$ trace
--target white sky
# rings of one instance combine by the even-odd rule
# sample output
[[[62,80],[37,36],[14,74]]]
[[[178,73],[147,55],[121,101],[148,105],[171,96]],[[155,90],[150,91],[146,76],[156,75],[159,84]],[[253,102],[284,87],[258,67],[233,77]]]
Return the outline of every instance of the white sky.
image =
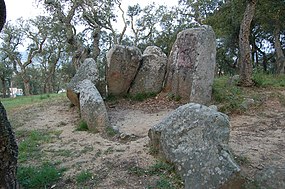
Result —
[[[42,11],[36,8],[35,4],[35,0],[6,0],[7,14],[7,20],[11,20],[13,21],[20,17],[23,17],[24,19],[38,15],[42,13]],[[177,5],[178,0],[122,0],[122,4],[125,9],[126,9],[128,5],[140,4],[142,8],[143,7],[150,3],[155,1],[156,4],[166,5],[170,6]]]

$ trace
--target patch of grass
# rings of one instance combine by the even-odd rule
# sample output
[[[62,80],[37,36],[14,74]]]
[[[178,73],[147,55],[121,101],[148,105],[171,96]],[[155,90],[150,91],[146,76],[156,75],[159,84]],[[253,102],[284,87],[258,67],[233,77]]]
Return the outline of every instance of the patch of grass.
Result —
[[[253,74],[253,79],[257,87],[262,87],[264,88],[269,87],[280,88],[285,87],[285,79],[284,75],[280,75],[266,74],[261,72],[257,72]]]
[[[34,189],[41,188],[49,188],[61,178],[61,174],[66,170],[62,168],[58,169],[55,164],[49,163],[43,163],[42,165],[38,166],[21,166],[21,164],[18,168],[17,177],[20,184],[23,188],[32,188],[30,189],[36,188]]]
[[[22,96],[14,98],[7,98],[1,99],[1,101],[7,111],[11,111],[14,109],[16,109],[23,108],[32,104],[34,104],[32,105],[38,104],[52,100],[53,101],[57,99],[61,99],[61,98],[65,97],[65,94],[48,94],[44,95],[38,95],[26,96]]]
[[[229,77],[222,77],[218,78],[215,78],[212,93],[213,100],[218,103],[222,103],[224,105],[218,110],[225,113],[240,112],[241,110],[241,105],[244,100],[244,94],[242,88],[239,87],[235,85],[229,85],[228,83]]]
[[[149,98],[152,98],[156,96],[158,94],[154,93],[150,92],[151,93],[138,93],[134,95],[128,95],[127,98],[128,98],[135,101],[143,101]]]
[[[74,130],[79,131],[88,131],[89,129],[88,130],[88,126],[86,122],[87,121],[81,120],[80,121],[78,127]]]
[[[85,171],[82,171],[78,174],[76,176],[76,181],[79,185],[80,184],[87,182],[92,179],[93,176],[91,172],[87,170],[88,171],[83,170]]]
[[[18,156],[18,160],[20,163],[31,160],[35,159],[39,159],[42,155],[42,153],[40,151],[40,145],[44,143],[50,142],[52,139],[52,134],[46,131],[17,131],[16,134],[17,137],[20,141],[18,145],[19,154]]]
[[[117,133],[117,131],[111,127],[106,127],[106,132],[108,136],[112,137],[116,135]]]

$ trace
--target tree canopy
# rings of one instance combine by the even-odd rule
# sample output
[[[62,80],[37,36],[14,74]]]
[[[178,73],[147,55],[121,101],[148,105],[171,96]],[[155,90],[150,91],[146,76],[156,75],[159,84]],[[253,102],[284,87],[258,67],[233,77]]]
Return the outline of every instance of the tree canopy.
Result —
[[[65,83],[72,77],[84,59],[91,57],[96,60],[102,73],[104,73],[106,52],[115,44],[138,46],[143,51],[148,45],[155,45],[159,47],[168,55],[176,38],[177,33],[185,29],[199,26],[204,24],[213,26],[217,39],[217,75],[228,74],[246,74],[247,79],[251,81],[253,72],[261,72],[279,74],[284,74],[285,60],[284,52],[285,42],[285,2],[281,0],[271,1],[267,0],[179,0],[178,6],[170,7],[153,3],[143,7],[138,4],[130,6],[126,9],[123,8],[121,0],[73,0],[69,1],[51,0],[41,0],[37,3],[45,8],[45,13],[29,20],[20,19],[16,22],[7,23],[1,34],[0,74],[2,93],[13,83],[18,87],[24,88],[25,94],[50,93],[65,87]],[[244,22],[247,14],[251,14],[252,18],[250,22]],[[243,68],[244,54],[247,58],[247,66]],[[248,38],[248,44],[241,45],[241,42]],[[254,9],[247,9],[253,3]],[[242,35],[242,31],[247,31],[247,35]],[[242,26],[249,26],[247,29]]]

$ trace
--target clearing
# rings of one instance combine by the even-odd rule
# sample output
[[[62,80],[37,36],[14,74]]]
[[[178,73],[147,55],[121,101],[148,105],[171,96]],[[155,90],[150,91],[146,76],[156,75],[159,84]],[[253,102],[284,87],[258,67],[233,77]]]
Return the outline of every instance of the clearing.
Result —
[[[67,98],[63,97],[23,109],[14,110],[9,117],[15,130],[21,153],[19,157],[19,166],[39,166],[46,162],[53,163],[56,167],[65,168],[57,181],[45,184],[50,188],[78,188],[119,189],[166,188],[180,188],[181,184],[173,172],[151,155],[151,150],[148,146],[149,139],[147,135],[149,127],[157,123],[171,111],[178,107],[179,103],[169,100],[162,96],[149,99],[142,102],[136,102],[124,99],[108,102],[108,109],[111,122],[125,133],[118,136],[104,136],[86,131],[77,131],[79,123],[79,114],[76,107],[71,107]],[[268,166],[285,166],[285,90],[276,90],[269,92],[264,92],[257,105],[237,114],[230,115],[231,127],[230,146],[242,168],[242,175],[246,177],[248,183],[253,183],[254,175]],[[35,148],[29,147],[30,151],[22,147],[22,144],[34,135],[39,135]]]

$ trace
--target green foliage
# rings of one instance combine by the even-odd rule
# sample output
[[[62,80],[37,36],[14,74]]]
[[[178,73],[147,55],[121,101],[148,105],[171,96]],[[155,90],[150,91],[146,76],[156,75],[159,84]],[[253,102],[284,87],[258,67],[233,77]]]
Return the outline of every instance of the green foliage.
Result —
[[[61,175],[63,171],[64,173],[64,169],[58,169],[54,164],[50,163],[43,163],[42,165],[38,166],[21,166],[21,164],[18,168],[17,177],[20,184],[23,188],[37,189],[40,188],[49,188],[61,178]]]
[[[77,128],[76,127],[76,131],[88,131],[89,129],[86,121],[85,121],[81,119],[79,122],[79,124]]]
[[[215,78],[212,92],[213,100],[219,103],[222,103],[223,105],[220,109],[220,111],[226,113],[230,113],[236,111],[241,111],[241,105],[244,99],[244,95],[242,89],[239,87],[233,84],[228,84],[229,78],[230,77],[224,76],[226,77]]]
[[[79,185],[80,184],[87,182],[92,179],[93,176],[91,172],[87,170],[87,171],[84,170],[82,171],[78,174],[76,176],[76,181]]]
[[[259,87],[271,87],[278,88],[285,87],[285,77],[282,75],[276,75],[260,73],[258,72],[259,73],[254,73],[253,77],[253,81],[254,81],[256,86]]]

